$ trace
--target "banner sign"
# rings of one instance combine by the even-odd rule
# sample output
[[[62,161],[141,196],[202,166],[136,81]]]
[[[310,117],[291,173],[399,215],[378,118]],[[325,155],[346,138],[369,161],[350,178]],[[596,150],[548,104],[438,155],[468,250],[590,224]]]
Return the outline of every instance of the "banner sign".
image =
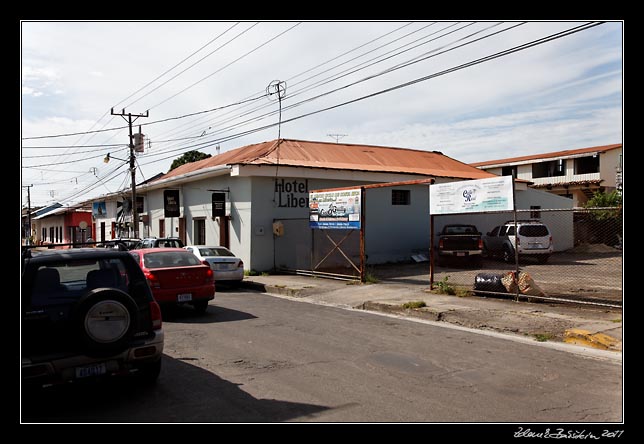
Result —
[[[212,217],[222,217],[226,215],[226,210],[225,205],[226,201],[226,197],[225,193],[212,193]]]
[[[361,201],[360,203],[361,189],[357,189],[322,192],[309,192],[309,227],[315,229],[360,229],[361,217],[360,218]]]
[[[164,190],[164,217],[180,217],[179,194],[179,190]]]
[[[97,201],[92,203],[92,214],[94,218],[102,218],[106,217],[106,202],[104,201]]]
[[[512,211],[514,206],[512,183],[512,176],[500,176],[491,178],[430,185],[430,214],[434,215],[443,214],[450,214],[503,211]]]

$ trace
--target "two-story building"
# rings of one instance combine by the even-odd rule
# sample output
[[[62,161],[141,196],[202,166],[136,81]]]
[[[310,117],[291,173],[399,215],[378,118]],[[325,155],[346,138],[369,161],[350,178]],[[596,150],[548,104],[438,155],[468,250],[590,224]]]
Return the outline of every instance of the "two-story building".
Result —
[[[498,159],[472,163],[470,165],[496,175],[514,175],[515,178],[529,181],[531,188],[540,189],[572,199],[575,207],[582,206],[596,191],[607,192],[622,188],[622,143],[609,145],[536,154],[526,156]]]

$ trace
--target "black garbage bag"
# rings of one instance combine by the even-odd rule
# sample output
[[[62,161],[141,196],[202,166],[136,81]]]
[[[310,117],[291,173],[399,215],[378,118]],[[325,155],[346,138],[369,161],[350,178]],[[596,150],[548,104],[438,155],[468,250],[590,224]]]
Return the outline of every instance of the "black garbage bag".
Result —
[[[502,281],[504,274],[488,273],[480,273],[475,276],[474,289],[475,294],[477,294],[477,291],[482,292],[489,292],[506,293],[508,292]]]

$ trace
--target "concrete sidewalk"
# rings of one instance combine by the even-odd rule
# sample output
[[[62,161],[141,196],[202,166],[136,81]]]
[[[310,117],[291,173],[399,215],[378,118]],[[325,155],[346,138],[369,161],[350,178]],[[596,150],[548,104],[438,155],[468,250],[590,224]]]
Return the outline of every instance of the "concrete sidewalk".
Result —
[[[430,292],[428,282],[402,283],[384,281],[373,284],[365,284],[329,279],[295,275],[268,275],[264,276],[246,276],[241,287],[263,292],[293,297],[318,304],[391,313],[408,317],[414,317],[455,324],[471,328],[490,330],[533,338],[537,341],[564,342],[606,350],[622,352],[622,310],[614,308],[559,304],[544,302],[516,302],[512,299],[475,296],[458,297]],[[424,302],[425,306],[420,308],[404,308],[403,304],[408,302]]]

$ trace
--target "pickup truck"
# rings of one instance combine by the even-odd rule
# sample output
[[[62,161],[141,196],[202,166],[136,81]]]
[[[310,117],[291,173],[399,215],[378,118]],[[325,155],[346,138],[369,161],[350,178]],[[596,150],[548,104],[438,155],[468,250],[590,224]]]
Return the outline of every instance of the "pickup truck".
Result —
[[[482,259],[483,243],[481,234],[474,225],[458,224],[450,224],[444,226],[442,230],[437,237],[435,252],[438,264],[443,264],[450,258],[455,258],[459,260],[470,260],[474,261],[478,264]]]

